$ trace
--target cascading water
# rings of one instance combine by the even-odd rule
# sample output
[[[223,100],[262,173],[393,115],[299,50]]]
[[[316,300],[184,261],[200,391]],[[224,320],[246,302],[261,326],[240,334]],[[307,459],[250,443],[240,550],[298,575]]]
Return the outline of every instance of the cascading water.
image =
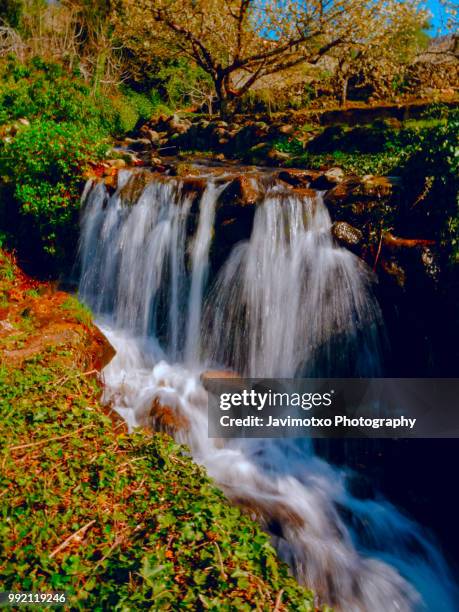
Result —
[[[126,202],[122,191],[137,178],[121,174],[118,189],[110,198],[102,184],[90,184],[85,191],[81,246],[81,296],[97,312],[102,328],[118,352],[105,371],[105,401],[110,401],[131,426],[153,421],[156,401],[177,412],[187,425],[174,433],[178,441],[188,443],[196,460],[205,465],[209,473],[233,501],[253,512],[271,534],[281,557],[289,563],[295,576],[338,610],[370,612],[455,610],[447,568],[438,552],[413,523],[385,501],[355,499],[346,489],[345,475],[317,457],[307,440],[232,440],[224,446],[207,437],[207,396],[199,375],[205,368],[230,368],[242,374],[267,377],[291,377],[299,375],[378,375],[382,317],[371,291],[372,276],[357,257],[333,244],[328,213],[319,194],[298,196],[277,184],[269,186],[256,212],[250,239],[235,245],[213,283],[208,282],[209,259],[216,207],[229,177],[209,178],[199,201],[176,179],[155,179],[146,186],[135,205]]]

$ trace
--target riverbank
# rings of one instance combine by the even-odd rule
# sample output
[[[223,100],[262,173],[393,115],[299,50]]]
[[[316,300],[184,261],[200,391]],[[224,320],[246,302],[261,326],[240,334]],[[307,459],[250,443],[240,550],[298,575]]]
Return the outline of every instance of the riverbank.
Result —
[[[313,595],[290,578],[259,526],[227,501],[190,457],[166,435],[141,432],[129,435],[122,420],[99,403],[101,388],[98,373],[114,351],[91,322],[90,313],[72,297],[22,275],[12,259],[2,252],[0,263],[0,431],[2,471],[0,501],[2,516],[0,567],[2,590],[66,591],[70,609],[96,609],[102,602],[112,608],[152,606],[168,611],[179,601],[196,609],[264,609],[313,611]]]

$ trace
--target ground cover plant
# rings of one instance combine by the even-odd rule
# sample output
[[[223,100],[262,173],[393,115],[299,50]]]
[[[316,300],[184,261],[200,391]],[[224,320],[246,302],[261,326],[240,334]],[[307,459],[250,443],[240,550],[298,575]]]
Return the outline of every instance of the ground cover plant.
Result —
[[[88,361],[92,336],[96,333],[86,311],[75,299],[31,280],[20,273],[13,260],[2,252],[0,256],[0,460],[2,467],[0,478],[0,582],[2,590],[67,591],[69,608],[82,610],[175,609],[177,600],[183,610],[314,610],[312,593],[295,584],[257,524],[228,502],[186,452],[166,435],[139,432],[129,436],[123,423],[104,412],[99,404],[100,388],[92,362]]]

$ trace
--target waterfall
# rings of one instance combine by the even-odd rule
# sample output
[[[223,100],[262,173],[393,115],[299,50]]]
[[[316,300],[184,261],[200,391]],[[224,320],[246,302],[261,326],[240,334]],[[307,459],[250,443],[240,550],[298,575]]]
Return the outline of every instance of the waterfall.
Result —
[[[110,196],[100,183],[91,184],[85,189],[80,254],[82,268],[80,294],[96,314],[101,327],[118,352],[104,371],[105,382],[104,401],[110,402],[131,426],[155,421],[155,402],[167,407],[187,425],[173,430],[176,440],[188,444],[196,461],[201,462],[230,499],[254,513],[271,536],[280,556],[288,562],[298,581],[316,590],[322,600],[339,610],[357,612],[453,611],[455,607],[447,569],[439,553],[414,524],[387,502],[354,498],[346,488],[346,474],[316,456],[308,440],[233,440],[218,444],[207,436],[206,392],[199,379],[202,371],[209,368],[230,368],[244,375],[290,377],[301,375],[376,375],[380,373],[381,313],[372,292],[373,275],[357,257],[334,244],[330,231],[331,221],[319,194],[296,194],[277,183],[263,185],[264,197],[255,214],[250,239],[233,245],[215,279],[208,277],[216,210],[229,177],[208,178],[204,192],[192,193],[177,179],[154,179],[142,189],[135,203],[126,200],[126,189],[138,178],[122,173],[117,191]]]

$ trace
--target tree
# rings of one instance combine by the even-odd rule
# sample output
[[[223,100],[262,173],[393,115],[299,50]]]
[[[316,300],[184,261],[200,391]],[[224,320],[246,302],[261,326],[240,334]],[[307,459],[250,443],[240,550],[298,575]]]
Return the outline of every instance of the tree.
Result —
[[[349,82],[351,78],[361,87],[369,87],[374,95],[381,97],[390,95],[403,80],[405,72],[420,51],[427,47],[429,38],[425,31],[428,27],[427,13],[419,8],[418,3],[409,1],[382,6],[373,23],[377,22],[377,27],[372,28],[365,40],[355,41],[342,45],[330,53],[336,58],[336,67],[332,81],[342,106],[346,106]]]
[[[117,30],[125,45],[135,53],[144,57],[158,52],[183,55],[191,59],[211,77],[223,115],[233,110],[235,101],[245,93],[260,79],[306,62],[314,64],[334,49],[354,43],[364,44],[370,33],[381,26],[381,5],[371,0],[264,0],[257,2],[253,0],[120,0],[115,20]],[[390,7],[399,4],[399,0],[387,0],[383,6]]]

